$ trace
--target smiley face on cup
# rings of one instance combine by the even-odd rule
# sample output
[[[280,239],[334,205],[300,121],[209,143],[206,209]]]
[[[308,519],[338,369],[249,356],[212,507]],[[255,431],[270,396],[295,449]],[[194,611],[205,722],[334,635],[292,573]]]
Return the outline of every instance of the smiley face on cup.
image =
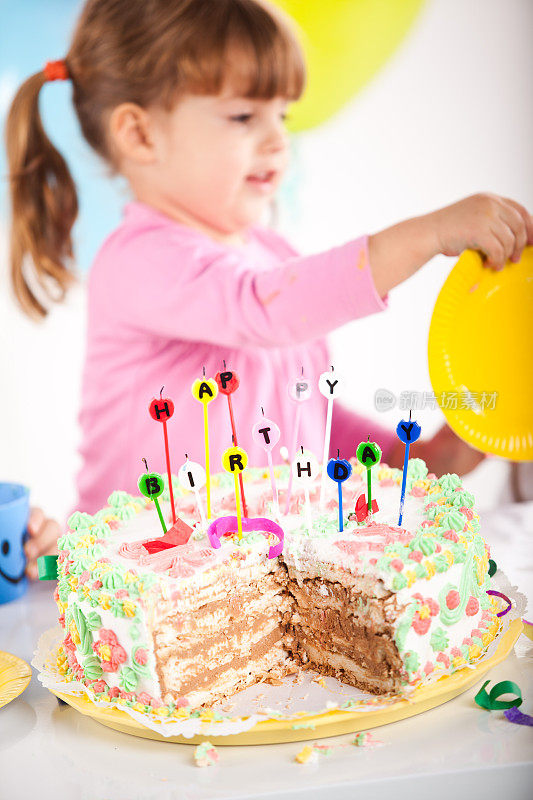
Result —
[[[0,603],[8,602],[20,596],[27,590],[27,579],[25,575],[26,561],[23,546],[29,514],[29,491],[27,487],[16,483],[0,483]]]

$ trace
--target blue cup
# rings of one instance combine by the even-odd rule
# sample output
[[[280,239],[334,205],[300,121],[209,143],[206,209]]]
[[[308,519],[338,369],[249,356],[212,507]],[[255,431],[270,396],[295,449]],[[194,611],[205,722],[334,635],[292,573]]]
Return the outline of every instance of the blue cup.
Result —
[[[0,483],[0,604],[16,599],[26,592],[28,582],[25,574],[26,560],[23,545],[27,537],[27,526],[29,515],[29,489],[23,485],[15,483]]]

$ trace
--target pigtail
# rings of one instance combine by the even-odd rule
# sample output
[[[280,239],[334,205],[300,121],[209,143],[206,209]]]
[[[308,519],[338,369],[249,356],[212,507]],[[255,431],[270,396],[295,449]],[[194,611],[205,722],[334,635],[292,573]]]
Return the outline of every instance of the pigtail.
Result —
[[[39,91],[48,79],[44,71],[29,77],[20,87],[12,103],[6,125],[6,144],[8,159],[11,207],[12,211],[10,253],[11,278],[16,297],[21,307],[30,317],[41,318],[47,315],[49,301],[62,301],[75,276],[68,263],[73,257],[71,230],[78,213],[78,204],[75,186],[66,163],[45,133],[39,111]]]

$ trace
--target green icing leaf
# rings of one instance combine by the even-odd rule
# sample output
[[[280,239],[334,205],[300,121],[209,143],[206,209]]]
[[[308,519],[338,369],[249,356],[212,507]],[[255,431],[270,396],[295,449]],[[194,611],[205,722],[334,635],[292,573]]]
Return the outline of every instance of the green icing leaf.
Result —
[[[414,600],[408,604],[408,606],[397,628],[395,635],[395,642],[400,653],[404,650],[406,638],[412,623],[413,618],[419,605],[418,601]]]
[[[100,615],[94,612],[89,612],[86,616],[87,625],[91,631],[98,629],[102,626],[102,623]]]
[[[428,573],[426,567],[422,564],[421,563],[417,563],[414,569],[417,578],[422,579],[427,577]]]
[[[425,463],[422,459],[417,458],[413,458],[408,461],[407,479],[412,482],[426,478],[428,474],[428,469]]]
[[[426,556],[431,555],[435,551],[436,547],[436,543],[433,537],[428,535],[420,537],[418,549]]]
[[[132,640],[136,640],[140,637],[140,632],[137,626],[133,625],[130,628],[129,633]]]
[[[133,668],[127,667],[123,667],[120,672],[120,683],[124,690],[128,692],[134,691],[138,683],[138,677],[136,673]]]
[[[434,563],[436,571],[440,573],[446,572],[449,568],[449,564],[447,559],[443,554],[439,554],[434,557]]]
[[[70,567],[70,572],[75,575],[79,575],[83,572],[90,569],[92,565],[93,561],[90,559],[83,557],[78,557]]]
[[[123,606],[121,600],[117,598],[113,598],[111,601],[110,609],[114,617],[120,617],[124,616]]]
[[[77,541],[79,537],[74,534],[68,533],[58,539],[58,550],[68,550],[73,548]]]
[[[134,506],[130,505],[125,505],[121,507],[117,507],[115,512],[117,517],[122,521],[126,521],[136,516],[136,510]]]
[[[438,481],[438,483],[442,490],[448,495],[455,491],[455,489],[459,488],[462,484],[461,480],[457,474],[453,473],[451,474],[449,473],[442,476]]]
[[[409,673],[413,673],[417,671],[420,665],[419,657],[416,652],[412,651],[408,651],[404,657],[404,664],[405,668]]]
[[[84,672],[87,679],[91,680],[95,680],[101,677],[103,673],[103,670],[99,659],[95,656],[90,656],[84,660],[83,665]]]
[[[453,510],[444,514],[442,519],[440,522],[440,526],[446,530],[451,529],[457,532],[462,531],[467,520],[466,516],[460,511]]]
[[[124,587],[124,582],[123,578],[119,573],[119,572],[114,569],[104,573],[101,578],[103,586],[108,590],[115,591]]]
[[[85,616],[79,607],[74,606],[72,610],[73,617],[80,639],[79,650],[85,655],[90,655],[92,652],[92,645],[93,639],[92,634],[87,624]]]
[[[118,508],[119,508],[134,501],[134,497],[128,493],[124,491],[114,491],[109,497],[107,503],[112,507],[114,512]]]
[[[465,490],[462,490],[455,493],[450,499],[453,505],[459,507],[463,507],[472,508],[474,504],[474,496],[469,492]]]
[[[94,518],[89,514],[77,511],[68,518],[67,524],[70,529],[76,531],[82,529],[86,529],[91,527],[94,523]]]
[[[407,580],[404,575],[400,573],[393,579],[392,586],[395,591],[399,591],[407,586]]]
[[[449,639],[446,633],[443,628],[436,628],[431,635],[430,640],[430,644],[434,652],[438,652],[443,651],[447,648],[449,643]]]
[[[430,507],[425,510],[425,515],[428,520],[433,521],[437,515],[443,511],[443,507],[439,505],[435,505]]]

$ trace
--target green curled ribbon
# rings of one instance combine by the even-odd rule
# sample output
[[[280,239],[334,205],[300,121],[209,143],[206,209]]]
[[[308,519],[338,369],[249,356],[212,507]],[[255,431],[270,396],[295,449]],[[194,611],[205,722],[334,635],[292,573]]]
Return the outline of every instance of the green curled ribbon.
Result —
[[[485,687],[491,682],[487,679],[474,698],[477,705],[489,711],[507,709],[520,706],[523,701],[521,691],[517,684],[512,681],[505,680],[495,684],[489,695]],[[506,694],[516,694],[515,699],[509,700],[498,700],[499,697]]]
[[[497,570],[497,566],[496,562],[492,559],[490,559],[488,563],[489,564],[488,573],[489,577],[491,577],[495,574]]]

